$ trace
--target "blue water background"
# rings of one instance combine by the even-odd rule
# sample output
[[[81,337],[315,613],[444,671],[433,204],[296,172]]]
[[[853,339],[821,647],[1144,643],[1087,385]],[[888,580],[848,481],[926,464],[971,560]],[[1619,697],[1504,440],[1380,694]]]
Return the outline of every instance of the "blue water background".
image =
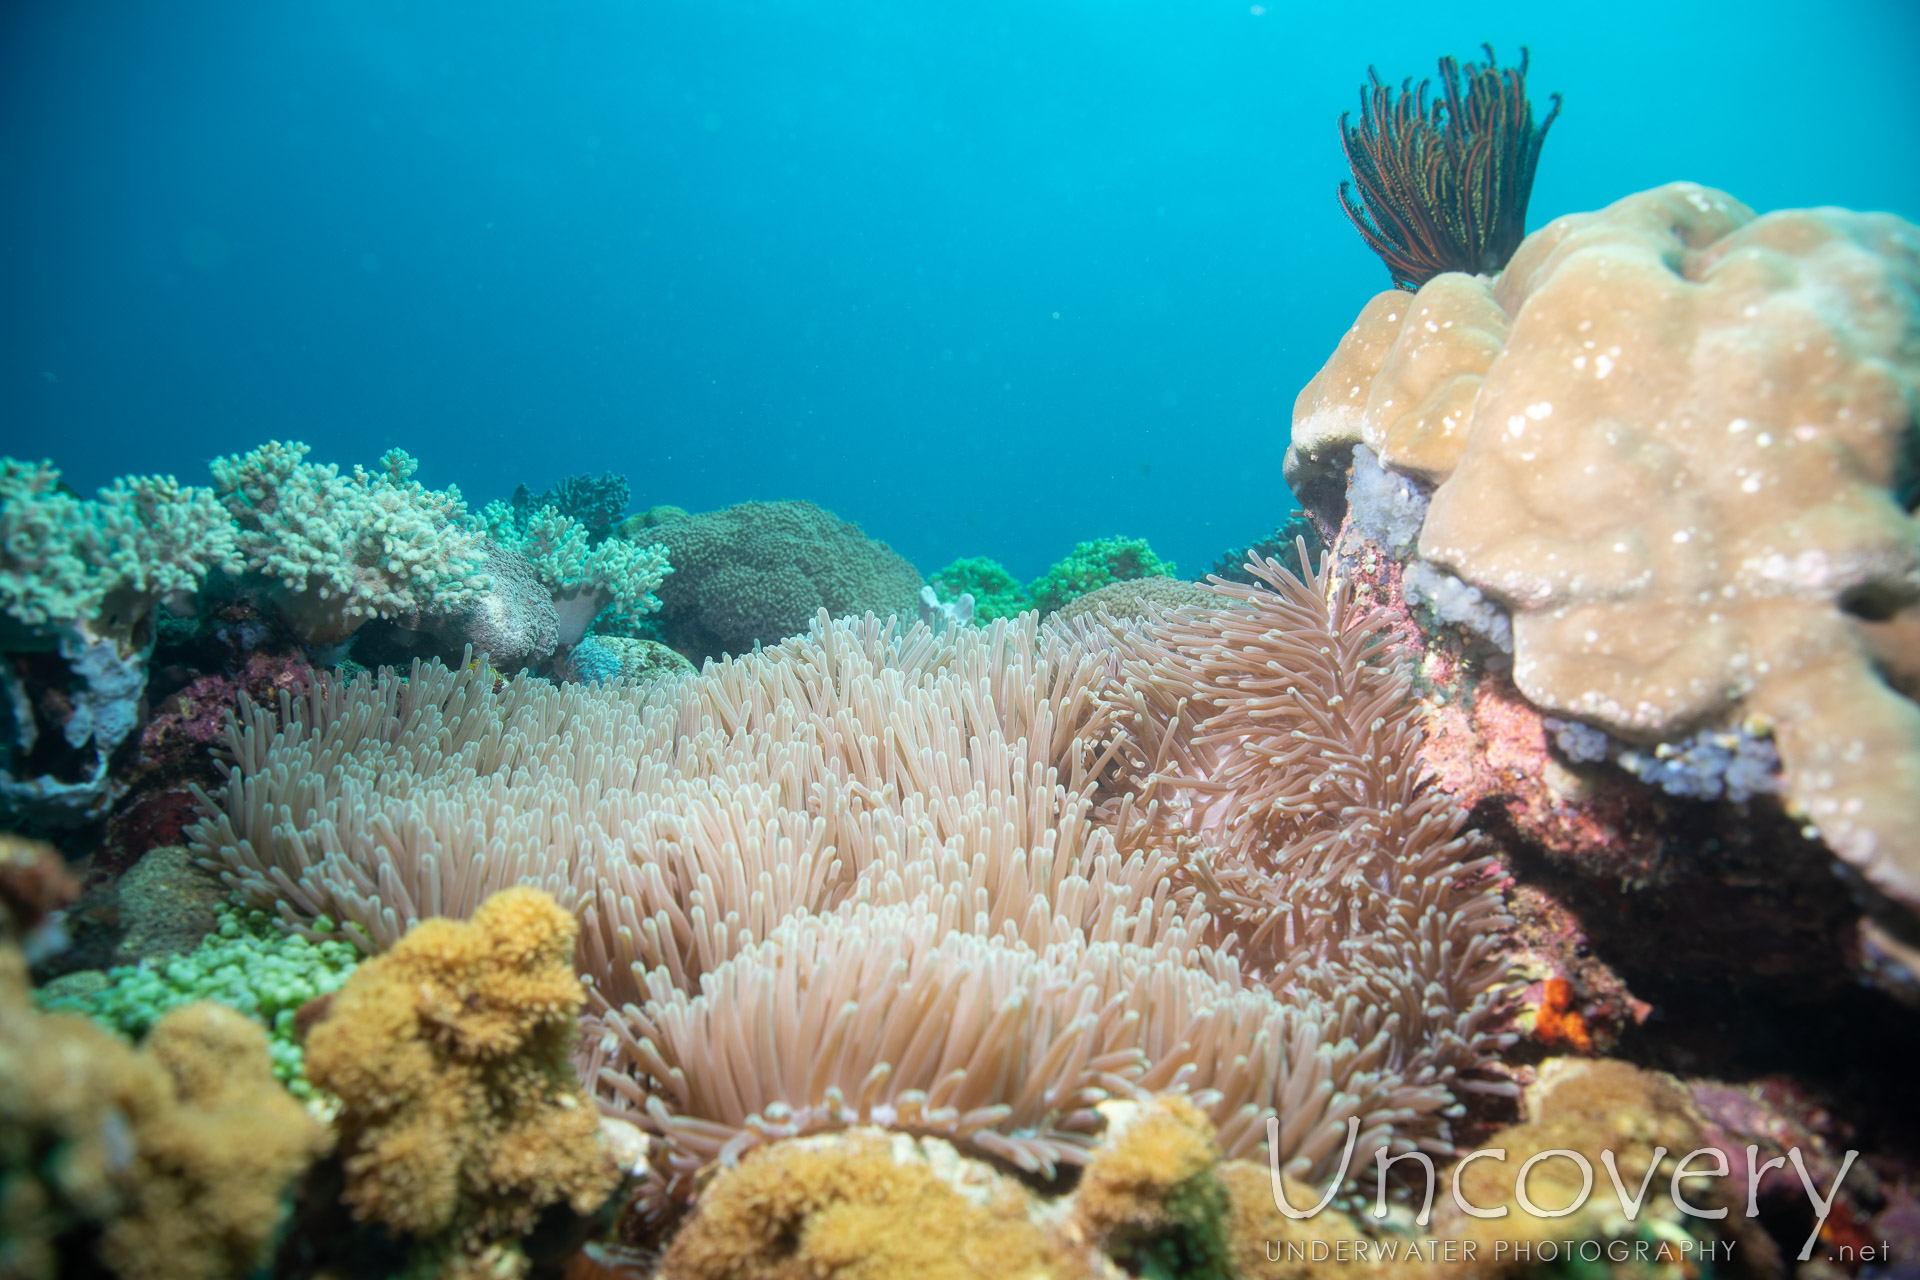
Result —
[[[1723,187],[1760,210],[1828,203],[1920,217],[1920,5],[1904,0],[1718,4],[1376,4],[1041,0],[698,0],[564,4],[13,0],[0,30],[0,453],[52,457],[84,492],[123,472],[170,471],[203,483],[205,459],[274,437],[306,439],[322,461],[370,463],[393,444],[418,455],[429,484],[457,482],[473,504],[582,470],[626,472],[638,506],[805,496],[857,521],[929,572],[959,554],[992,554],[1026,577],[1087,536],[1141,534],[1190,574],[1288,514],[1280,467],[1293,397],[1386,276],[1334,202],[1345,169],[1334,124],[1372,63],[1395,81],[1490,40],[1504,61],[1531,45],[1533,98],[1565,94],[1540,167],[1530,226],[1678,177]]]

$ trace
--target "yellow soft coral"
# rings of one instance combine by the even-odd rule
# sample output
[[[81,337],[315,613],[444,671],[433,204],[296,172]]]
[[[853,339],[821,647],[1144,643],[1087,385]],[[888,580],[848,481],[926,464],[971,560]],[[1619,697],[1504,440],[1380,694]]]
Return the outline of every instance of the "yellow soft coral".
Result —
[[[1074,1197],[1074,1216],[1083,1233],[1118,1261],[1136,1271],[1150,1267],[1153,1274],[1176,1274],[1199,1280],[1230,1275],[1226,1232],[1230,1201],[1215,1172],[1220,1154],[1213,1127],[1204,1114],[1183,1096],[1165,1096],[1146,1104],[1110,1103],[1103,1105],[1110,1131],[1093,1155]]]
[[[1895,491],[1915,461],[1914,406],[1920,395],[1920,230],[1894,216],[1823,209],[1755,215],[1726,194],[1680,182],[1556,221],[1530,237],[1498,278],[1439,275],[1412,298],[1392,292],[1377,297],[1297,403],[1287,475],[1301,494],[1326,489],[1349,444],[1365,441],[1388,466],[1437,482],[1419,551],[1514,609],[1515,683],[1538,706],[1583,717],[1631,740],[1654,741],[1751,720],[1772,728],[1783,761],[1787,797],[1838,854],[1908,904],[1920,904],[1920,711],[1886,682],[1911,676],[1920,610],[1920,527]]]
[[[967,1182],[972,1163],[960,1161],[944,1142],[866,1131],[789,1140],[752,1152],[737,1167],[720,1172],[701,1194],[696,1212],[675,1238],[661,1269],[662,1280],[812,1280],[826,1275],[848,1280],[1090,1280],[1094,1273],[1030,1219],[1028,1199],[1015,1182],[992,1178]],[[950,1181],[928,1156],[944,1162]]]
[[[273,1077],[264,1031],[240,1014],[210,1003],[183,1007],[161,1018],[138,1051],[80,1016],[36,1013],[28,1003],[24,964],[17,949],[0,949],[0,1275],[33,1280],[88,1268],[75,1254],[91,1236],[94,1259],[124,1280],[217,1280],[248,1275],[265,1262],[295,1177],[328,1145],[325,1134]]]
[[[364,964],[334,998],[307,1040],[308,1079],[338,1097],[347,1183],[344,1198],[358,1218],[382,1223],[447,1256],[449,1273],[485,1259],[507,1275],[524,1264],[503,1242],[531,1231],[544,1208],[564,1203],[577,1214],[590,1214],[606,1200],[621,1176],[570,1065],[576,1018],[585,996],[571,965],[576,924],[550,897],[532,888],[513,888],[489,897],[468,923],[434,918],[414,927],[389,952]]]

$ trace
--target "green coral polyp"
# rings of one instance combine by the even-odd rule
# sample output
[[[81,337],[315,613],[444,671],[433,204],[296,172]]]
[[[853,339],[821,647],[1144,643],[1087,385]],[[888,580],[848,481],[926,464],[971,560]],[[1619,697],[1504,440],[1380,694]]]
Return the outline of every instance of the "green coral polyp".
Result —
[[[317,942],[283,932],[266,912],[222,907],[219,926],[191,954],[109,970],[107,986],[82,995],[48,997],[36,991],[36,1000],[47,1010],[82,1014],[128,1039],[139,1040],[170,1010],[204,1000],[221,1003],[267,1028],[274,1075],[298,1097],[314,1096],[304,1074],[304,1056],[293,1025],[299,1008],[307,1002],[340,989],[360,961],[359,952],[348,942],[328,939]],[[314,923],[314,932],[329,932],[331,922],[321,919]]]
[[[1014,616],[1034,608],[1044,617],[1077,598],[1114,583],[1148,577],[1176,577],[1176,565],[1157,556],[1145,540],[1117,536],[1078,543],[1072,552],[1023,589],[1004,567],[986,556],[957,559],[934,574],[931,580],[940,601],[953,602],[963,593],[974,596],[973,620],[983,623]]]

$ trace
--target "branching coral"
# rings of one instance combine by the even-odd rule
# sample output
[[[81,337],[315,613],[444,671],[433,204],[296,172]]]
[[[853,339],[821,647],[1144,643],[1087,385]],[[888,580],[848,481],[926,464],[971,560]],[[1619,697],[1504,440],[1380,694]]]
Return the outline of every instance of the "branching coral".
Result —
[[[273,602],[289,626],[307,643],[335,644],[345,640],[370,618],[456,613],[474,602],[485,589],[485,537],[473,526],[457,488],[433,492],[412,479],[418,464],[402,450],[389,450],[375,473],[357,466],[346,477],[334,466],[305,462],[308,445],[271,442],[245,454],[216,458],[210,465],[216,493],[239,527],[239,544],[248,566],[274,583]]]
[[[160,603],[192,596],[208,572],[240,569],[233,526],[209,490],[181,486],[170,476],[122,477],[87,502],[66,491],[54,466],[0,459],[0,649],[30,656],[31,675],[13,661],[0,663],[1,723],[9,740],[0,749],[0,802],[38,817],[97,817],[110,798],[107,759],[136,727]]]
[[[1525,217],[1541,146],[1561,106],[1557,93],[1546,117],[1536,129],[1525,90],[1527,50],[1517,68],[1498,69],[1491,47],[1484,46],[1488,62],[1461,66],[1452,56],[1439,59],[1440,95],[1429,103],[1430,82],[1422,80],[1416,92],[1410,77],[1397,94],[1371,69],[1361,93],[1361,119],[1355,128],[1343,112],[1339,124],[1354,183],[1340,186],[1341,205],[1360,234],[1387,265],[1397,288],[1412,291],[1443,272],[1492,273],[1504,267],[1525,234]]]
[[[443,1275],[515,1275],[516,1240],[533,1230],[545,1208],[563,1204],[579,1215],[593,1212],[617,1186],[620,1171],[597,1134],[598,1118],[572,1075],[570,1056],[584,994],[570,964],[577,928],[570,916],[537,890],[516,887],[489,898],[467,922],[434,919],[417,926],[389,952],[364,964],[330,1002],[307,1040],[309,1072],[314,1083],[339,1098],[346,1201],[359,1219],[380,1222],[419,1241]]]
[[[239,570],[234,528],[209,490],[182,486],[170,476],[120,477],[90,502],[71,496],[52,464],[0,459],[0,607],[10,620],[10,647],[21,648],[22,631],[42,638],[41,647],[52,648],[55,635],[72,628],[90,639],[111,639],[124,654],[142,649],[152,642],[152,611],[166,598],[193,594],[211,569]]]
[[[518,487],[512,497],[511,506],[523,527],[534,512],[547,507],[580,523],[594,541],[605,538],[625,514],[631,500],[630,486],[625,476],[604,471],[598,478],[585,473],[570,476],[538,495],[531,494],[524,485]]]
[[[493,538],[524,556],[552,593],[559,618],[559,645],[574,645],[605,611],[611,621],[632,623],[661,607],[653,593],[672,569],[664,546],[643,546],[617,538],[590,543],[586,526],[551,507],[536,508],[520,524],[506,504],[490,503],[483,514]]]

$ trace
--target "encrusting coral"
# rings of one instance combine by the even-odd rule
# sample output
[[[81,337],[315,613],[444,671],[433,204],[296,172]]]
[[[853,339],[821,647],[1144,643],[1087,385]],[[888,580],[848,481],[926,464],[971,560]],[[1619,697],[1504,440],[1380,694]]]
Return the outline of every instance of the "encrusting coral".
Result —
[[[126,1280],[241,1280],[263,1263],[283,1219],[290,1184],[327,1145],[326,1134],[272,1078],[263,1031],[235,1012],[205,1002],[178,1009],[159,1019],[138,1051],[80,1016],[36,1013],[29,1003],[24,962],[15,947],[0,947],[0,1273],[35,1280],[81,1273],[94,1264]]]
[[[553,1205],[590,1215],[609,1197],[622,1176],[607,1145],[599,1139],[599,1117],[574,1076],[570,1061],[585,993],[570,963],[577,931],[573,918],[537,889],[507,888],[483,902],[470,921],[426,920],[383,955],[367,961],[331,999],[306,1040],[308,1077],[339,1100],[338,1126],[346,1178],[343,1198],[361,1221],[377,1221],[415,1240],[443,1275],[510,1276],[525,1270],[518,1243]]]
[[[1420,553],[1513,610],[1514,682],[1536,706],[1584,719],[1629,742],[1674,741],[1702,729],[1770,728],[1782,761],[1785,798],[1838,855],[1898,900],[1920,905],[1920,709],[1896,687],[1915,666],[1913,617],[1920,616],[1920,526],[1900,495],[1920,453],[1913,415],[1920,387],[1920,230],[1890,215],[1814,209],[1756,216],[1726,194],[1683,182],[1628,197],[1597,213],[1565,216],[1530,237],[1497,279],[1441,274],[1417,293],[1377,296],[1297,403],[1287,474],[1302,495],[1325,484],[1357,440],[1387,466],[1438,484],[1419,539]]]
[[[541,883],[582,917],[579,963],[604,1005],[585,1049],[604,1101],[652,1133],[662,1192],[685,1196],[701,1168],[781,1137],[872,1122],[941,1137],[1041,1174],[1086,1158],[1107,1097],[1186,1090],[1233,1155],[1253,1155],[1280,1116],[1279,1161],[1294,1178],[1326,1180],[1338,1169],[1349,1118],[1360,1122],[1359,1170],[1378,1149],[1446,1148],[1456,1092],[1499,1046],[1501,920],[1482,858],[1413,772],[1404,686],[1376,665],[1367,613],[1326,597],[1329,581],[1278,574],[1154,637],[1020,620],[942,632],[820,617],[811,633],[660,687],[563,685],[416,664],[411,674],[325,685],[273,712],[249,706],[230,735],[231,781],[191,837],[243,893],[301,928],[324,913],[370,949],[393,944],[413,919],[469,913],[496,886]],[[1237,758],[1232,717],[1162,716],[1214,646],[1238,643],[1240,616],[1278,637],[1248,660],[1292,672],[1302,716],[1332,724],[1311,752]],[[1263,895],[1300,903],[1288,927],[1263,932],[1239,924]],[[1247,818],[1222,824],[1221,792],[1249,787]],[[1304,823],[1261,805],[1282,795],[1327,815]],[[1266,832],[1303,856],[1284,868],[1265,861]],[[1326,784],[1325,750],[1344,763]]]

